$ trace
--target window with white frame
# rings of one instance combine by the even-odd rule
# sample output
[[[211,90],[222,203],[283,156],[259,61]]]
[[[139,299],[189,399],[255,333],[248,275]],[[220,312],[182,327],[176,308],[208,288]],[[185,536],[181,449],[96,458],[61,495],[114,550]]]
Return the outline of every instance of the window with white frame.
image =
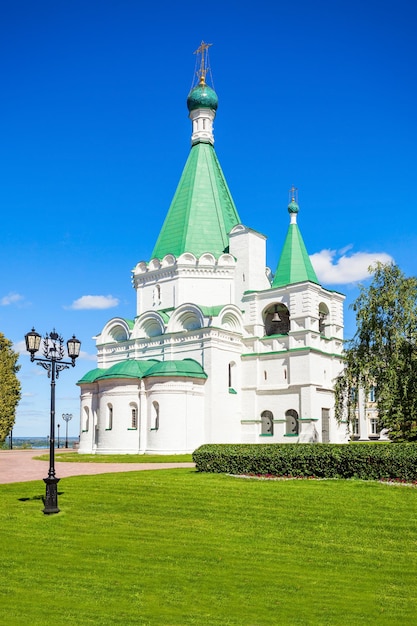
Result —
[[[83,431],[86,432],[89,430],[89,409],[88,407],[84,407],[84,418]]]
[[[297,411],[293,409],[288,409],[285,414],[286,426],[286,435],[297,435],[299,432],[299,428],[298,415]]]
[[[267,410],[266,410],[262,412],[261,417],[261,434],[264,435],[273,435],[274,430],[273,419],[273,415],[271,411]]]
[[[231,361],[228,365],[228,386],[229,390],[235,391],[234,390],[236,383],[236,363]]]
[[[151,430],[158,430],[159,428],[159,403],[155,401],[152,404],[152,418],[151,422],[152,426],[151,425]]]
[[[113,426],[113,406],[110,404],[108,404],[107,409],[107,430],[111,430]]]
[[[380,432],[379,431],[379,422],[378,418],[370,418],[369,423],[370,421],[370,435],[379,436]]]
[[[328,335],[328,330],[329,310],[325,303],[320,303],[319,306],[319,331],[321,335],[326,336]]]
[[[131,406],[131,428],[133,429],[137,429],[137,423],[138,425],[137,416],[137,407],[135,406]]]
[[[153,290],[153,306],[155,307],[160,305],[161,303],[161,288],[159,284],[156,284]]]

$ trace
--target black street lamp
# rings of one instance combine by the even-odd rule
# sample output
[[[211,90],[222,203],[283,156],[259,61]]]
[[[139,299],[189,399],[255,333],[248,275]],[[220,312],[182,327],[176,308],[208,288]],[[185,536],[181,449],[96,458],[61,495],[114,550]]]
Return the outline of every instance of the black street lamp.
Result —
[[[71,414],[62,414],[62,418],[66,423],[66,429],[65,446],[66,450],[68,447],[68,422],[72,419],[73,415]]]
[[[54,330],[50,333],[45,335],[43,339],[43,358],[35,357],[35,354],[39,351],[42,337],[33,329],[25,335],[26,349],[30,354],[31,361],[37,361],[48,373],[48,377],[51,378],[51,394],[50,411],[49,466],[48,477],[44,479],[46,486],[46,493],[43,513],[48,514],[59,513],[57,485],[59,481],[55,474],[55,452],[54,448],[55,442],[55,382],[59,376],[59,372],[70,367],[70,365],[75,366],[75,361],[80,352],[81,342],[74,336],[67,341],[67,351],[71,362],[61,360],[64,358],[64,339]]]

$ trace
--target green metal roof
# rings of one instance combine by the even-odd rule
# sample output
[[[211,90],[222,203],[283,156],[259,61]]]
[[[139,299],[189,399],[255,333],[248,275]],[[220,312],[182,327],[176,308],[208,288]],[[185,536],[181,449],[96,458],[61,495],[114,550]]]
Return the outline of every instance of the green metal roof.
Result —
[[[308,281],[318,284],[320,284],[312,265],[299,229],[297,223],[292,223],[289,227],[273,282],[271,287],[282,287],[291,284]]]
[[[77,384],[90,383],[95,381],[97,377],[104,373],[107,370],[100,368],[96,368],[92,370],[91,370],[84,375],[78,382]]]
[[[145,361],[137,360],[128,360],[115,364],[98,376],[97,376],[95,380],[109,379],[114,378],[142,378],[154,364],[158,363],[158,361],[153,359]]]
[[[203,305],[199,305],[199,307],[205,317],[217,317],[220,312],[226,305],[207,306]]]
[[[163,377],[182,376],[196,378],[207,378],[207,375],[200,364],[196,361],[192,359],[185,359],[183,360],[175,360],[159,362],[149,369],[149,370],[145,377],[156,376],[165,376]]]
[[[189,252],[198,257],[208,251],[218,258],[227,248],[229,244],[227,235],[236,224],[241,222],[212,144],[199,142],[192,147],[175,194],[151,257],[161,259],[167,254],[172,254],[177,257],[185,252]]]
[[[107,369],[96,368],[88,372],[79,380],[77,384],[86,384],[95,382],[99,380],[125,378],[141,379],[147,377],[156,376],[173,377],[182,376],[196,378],[208,378],[202,367],[197,361],[190,359],[167,361],[160,362],[154,359],[148,360],[127,360],[116,364]]]

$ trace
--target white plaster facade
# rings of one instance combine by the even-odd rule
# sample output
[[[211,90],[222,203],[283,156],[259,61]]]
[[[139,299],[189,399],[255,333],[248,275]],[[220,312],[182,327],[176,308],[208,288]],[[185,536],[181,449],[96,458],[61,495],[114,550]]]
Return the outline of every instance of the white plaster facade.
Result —
[[[139,378],[100,379],[81,383],[81,407],[82,421],[79,452],[108,453],[179,453],[192,451],[203,443],[324,441],[341,442],[346,439],[346,428],[337,424],[334,418],[333,384],[342,367],[343,313],[343,296],[308,281],[271,289],[265,262],[265,237],[239,224],[230,234],[230,252],[217,260],[209,253],[197,258],[189,253],[139,263],[133,270],[132,279],[137,295],[137,314],[133,323],[120,318],[111,319],[97,338],[98,368],[104,369],[131,360],[165,362],[192,359],[200,365],[207,378],[180,375],[146,376]],[[277,308],[288,327],[274,331],[272,319]]]

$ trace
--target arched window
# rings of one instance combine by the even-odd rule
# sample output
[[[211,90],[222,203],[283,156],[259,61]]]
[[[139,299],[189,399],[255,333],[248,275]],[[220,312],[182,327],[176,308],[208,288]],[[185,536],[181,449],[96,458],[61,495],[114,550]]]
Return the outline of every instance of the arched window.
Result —
[[[82,430],[86,433],[89,429],[89,409],[88,407],[84,407],[84,422]]]
[[[286,435],[299,435],[299,430],[298,413],[294,409],[290,409],[285,412],[286,428]]]
[[[159,403],[155,401],[152,404],[152,409],[151,426],[151,430],[158,430],[159,428]]]
[[[270,410],[266,410],[262,412],[261,417],[261,434],[264,435],[273,435],[273,414]]]
[[[232,391],[232,394],[235,390],[236,382],[236,363],[231,361],[228,365],[228,385],[229,391]]]
[[[137,429],[138,425],[138,410],[136,405],[135,404],[131,404],[130,406],[131,412],[131,426],[129,426],[133,429]]]
[[[375,386],[371,386],[368,393],[368,401],[372,403],[374,403],[376,400],[376,388]]]
[[[320,303],[319,306],[319,331],[321,335],[327,336],[328,332],[329,312],[329,310],[325,303]]]
[[[113,406],[110,404],[108,404],[107,407],[107,425],[106,429],[109,430],[111,430],[113,426]]]
[[[288,334],[290,327],[290,317],[288,308],[282,303],[271,306],[266,312],[264,321],[265,325],[265,332],[266,336],[275,335],[283,335]]]
[[[153,306],[155,307],[160,305],[161,303],[161,288],[159,284],[156,284],[153,291]]]

